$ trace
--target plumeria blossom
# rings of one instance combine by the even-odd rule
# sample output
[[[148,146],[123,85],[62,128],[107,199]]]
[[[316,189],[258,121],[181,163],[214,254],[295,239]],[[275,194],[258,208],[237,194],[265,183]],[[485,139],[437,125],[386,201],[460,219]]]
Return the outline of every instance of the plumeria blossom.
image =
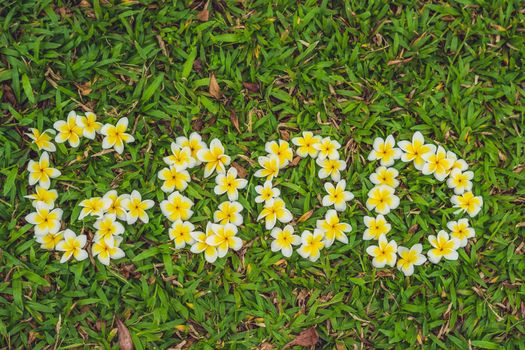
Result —
[[[413,161],[415,168],[421,171],[425,163],[423,156],[428,153],[435,153],[436,149],[434,145],[430,144],[426,144],[422,133],[418,131],[413,134],[411,142],[403,140],[398,142],[398,145],[403,152],[401,159],[404,162],[408,162]]]
[[[381,167],[376,168],[375,172],[370,175],[370,180],[373,184],[378,185],[384,185],[389,186],[396,189],[399,185],[399,180],[397,180],[397,176],[399,175],[399,171],[394,168],[388,168],[383,166],[379,166]]]
[[[61,231],[56,233],[49,233],[42,235],[36,235],[35,233],[35,238],[36,242],[41,244],[40,248],[47,250],[52,250],[56,249],[57,244],[63,239],[63,235]]]
[[[254,175],[256,177],[262,177],[260,178],[266,177],[266,181],[272,181],[274,177],[277,177],[279,172],[280,166],[279,158],[275,155],[268,156],[258,156],[258,162],[262,169],[257,170]]]
[[[321,230],[315,230],[313,234],[311,231],[305,230],[301,236],[301,245],[297,252],[301,257],[308,259],[313,262],[317,261],[320,256],[320,252],[325,246],[324,240],[324,236]]]
[[[168,233],[171,240],[173,240],[177,249],[184,248],[187,244],[190,245],[194,243],[195,241],[192,236],[192,234],[195,230],[195,226],[191,222],[179,220],[174,221],[171,226]]]
[[[332,209],[327,211],[324,220],[317,220],[317,229],[321,230],[324,236],[324,241],[325,247],[329,247],[337,240],[345,244],[348,243],[348,238],[344,233],[351,232],[352,228],[349,224],[340,222],[340,220],[335,210]]]
[[[397,243],[393,240],[388,242],[385,235],[381,235],[378,241],[378,245],[369,246],[366,250],[369,255],[373,257],[372,265],[377,268],[382,268],[387,265],[392,267],[395,265],[397,258]]]
[[[68,115],[66,121],[61,120],[55,122],[53,126],[58,132],[55,138],[55,142],[60,143],[69,142],[70,146],[75,148],[79,146],[80,140],[81,135],[82,136],[83,132],[82,128],[79,124],[79,119],[80,119],[74,111],[70,111]]]
[[[218,209],[214,213],[214,221],[219,224],[224,225],[230,223],[238,226],[242,225],[243,221],[243,216],[240,214],[244,207],[238,202],[230,201],[226,201],[219,204]]]
[[[475,230],[469,226],[468,219],[464,218],[457,221],[451,221],[447,223],[447,227],[450,231],[451,237],[456,239],[460,242],[459,247],[464,247],[468,244],[468,239],[475,237]]]
[[[233,249],[234,251],[238,251],[242,246],[243,242],[240,238],[236,236],[238,230],[236,226],[232,224],[221,225],[217,224],[212,224],[212,228],[213,234],[206,238],[206,244],[213,246],[217,248],[217,254],[219,258],[224,257],[227,253],[229,249]]]
[[[158,174],[158,178],[164,181],[161,190],[167,193],[171,193],[175,190],[182,191],[186,189],[191,179],[189,172],[183,168],[176,166],[172,166],[165,168],[161,169]]]
[[[453,163],[447,156],[447,152],[445,150],[442,146],[438,146],[436,152],[427,153],[422,156],[426,163],[423,166],[422,173],[426,175],[433,174],[436,179],[440,181],[444,181],[448,174]]]
[[[191,235],[194,240],[194,242],[191,247],[191,252],[197,254],[204,252],[205,258],[209,263],[214,263],[218,257],[217,248],[214,246],[206,243],[207,239],[214,235],[213,226],[209,221],[206,227],[206,232],[195,231],[191,232]]]
[[[107,238],[110,238],[116,235],[120,235],[124,233],[124,229],[123,225],[116,220],[116,214],[106,214],[100,218],[94,223],[94,227],[96,230],[94,238],[95,241],[103,240]]]
[[[215,186],[214,191],[215,194],[220,195],[226,193],[230,201],[234,201],[238,199],[238,190],[246,187],[249,182],[245,179],[237,178],[238,173],[236,168],[233,167],[228,170],[226,174],[218,174],[215,179],[217,185]]]
[[[272,182],[267,180],[268,181],[265,181],[263,185],[259,185],[255,187],[255,190],[258,195],[255,199],[256,204],[257,203],[268,202],[270,199],[275,198],[280,196],[280,190],[272,185]]]
[[[194,204],[191,200],[180,193],[181,192],[176,191],[169,195],[167,199],[161,202],[160,205],[162,212],[170,221],[175,221],[179,219],[183,220],[187,220],[193,215],[193,211],[191,209]]]
[[[291,257],[293,250],[293,246],[301,245],[301,237],[294,234],[294,228],[290,225],[286,225],[283,229],[276,227],[272,228],[271,235],[274,239],[271,244],[271,251],[274,252],[280,251],[286,257]]]
[[[314,136],[312,132],[308,131],[302,132],[302,137],[296,137],[292,138],[292,143],[298,147],[296,152],[300,157],[304,158],[308,156],[312,158],[316,158],[318,154],[318,149],[316,149],[316,145],[320,143],[321,139],[318,135]]]
[[[35,188],[35,193],[28,195],[24,196],[24,197],[32,200],[33,207],[35,207],[39,204],[44,207],[46,207],[50,209],[54,207],[55,202],[58,197],[57,191],[53,189],[46,189],[38,185]]]
[[[337,211],[342,211],[346,210],[347,205],[346,203],[354,198],[353,193],[345,190],[346,188],[346,180],[340,180],[335,186],[331,183],[326,182],[324,185],[327,195],[324,196],[322,200],[322,206],[329,206],[333,205]]]
[[[119,246],[122,241],[122,237],[118,236],[108,237],[95,241],[92,246],[92,253],[94,257],[96,256],[101,263],[107,266],[109,265],[111,260],[114,260],[122,258],[126,255],[124,252]]]
[[[428,258],[432,263],[436,264],[443,258],[450,260],[458,260],[458,255],[457,250],[460,245],[460,241],[454,238],[450,239],[448,233],[443,230],[438,232],[437,237],[433,235],[429,235],[428,239],[433,248],[429,250],[427,254]]]
[[[474,175],[472,171],[467,171],[463,172],[458,169],[453,169],[450,173],[447,182],[447,186],[452,189],[453,189],[455,194],[458,195],[462,194],[466,191],[471,191],[472,187],[472,183],[471,180],[473,179]]]
[[[35,211],[27,215],[25,218],[26,221],[34,226],[35,234],[41,236],[45,235],[49,233],[53,234],[57,233],[60,229],[61,224],[61,220],[63,212],[61,209],[57,208],[50,210],[48,207],[37,204]]]
[[[321,168],[319,169],[318,176],[320,179],[324,179],[330,176],[332,180],[338,182],[341,178],[340,172],[346,168],[346,163],[344,160],[325,158],[321,158],[319,152],[319,156],[316,160],[316,162]]]
[[[49,156],[47,152],[43,151],[38,162],[30,160],[27,169],[29,173],[29,184],[34,185],[38,183],[41,187],[45,189],[49,189],[50,185],[50,179],[59,177],[62,173],[60,171],[50,166]]]
[[[87,251],[83,249],[86,244],[86,235],[76,235],[71,229],[66,229],[62,234],[63,240],[59,242],[56,246],[56,250],[64,252],[60,261],[60,263],[64,263],[72,257],[78,261],[86,260],[88,257]]]
[[[141,194],[137,191],[133,190],[131,194],[122,201],[122,207],[126,210],[127,214],[127,224],[133,224],[139,219],[144,223],[149,223],[149,216],[145,211],[153,207],[155,201],[151,200],[142,200]]]
[[[395,194],[395,190],[391,187],[384,185],[376,186],[369,191],[366,206],[368,210],[374,210],[379,214],[385,215],[389,213],[398,207],[400,200]]]
[[[44,150],[50,152],[56,152],[56,146],[51,142],[52,138],[51,133],[54,133],[54,130],[46,130],[41,133],[37,128],[30,128],[31,133],[25,133],[35,144],[39,150]]]
[[[206,163],[204,172],[204,176],[208,177],[215,171],[220,174],[226,173],[225,167],[229,165],[231,161],[231,158],[225,154],[225,150],[220,140],[215,138],[211,141],[209,149],[202,149],[197,152],[197,156],[200,161]]]
[[[120,154],[123,152],[125,143],[131,143],[135,141],[134,137],[128,133],[126,133],[129,121],[127,117],[122,117],[124,118],[120,118],[116,125],[106,124],[101,128],[100,132],[104,137],[102,144],[102,149],[107,149],[114,148],[116,152]]]
[[[190,147],[183,147],[173,142],[171,144],[171,154],[168,156],[163,158],[164,162],[169,165],[177,168],[182,170],[187,169],[193,168],[196,164],[196,159],[192,156]]]
[[[265,226],[268,231],[273,228],[278,220],[282,223],[286,223],[291,222],[293,218],[290,212],[285,206],[285,202],[280,198],[274,198],[266,202],[263,209],[257,219],[258,221],[264,218],[265,220]]]
[[[386,235],[390,232],[391,228],[391,224],[388,223],[383,215],[381,214],[375,217],[364,216],[364,223],[367,228],[366,229],[363,234],[363,240],[378,240],[382,235]]]
[[[116,190],[109,190],[103,197],[104,200],[109,200],[110,204],[106,211],[109,214],[114,214],[119,220],[126,221],[127,219],[127,213],[122,204],[123,200],[129,197],[128,193],[119,196]]]
[[[404,273],[405,276],[411,276],[414,271],[414,266],[418,266],[421,265],[427,261],[427,259],[422,253],[422,244],[414,244],[410,249],[399,245],[398,250],[399,258],[397,264],[397,268]]]
[[[111,205],[111,201],[109,198],[93,197],[92,198],[86,199],[80,202],[79,205],[82,209],[79,215],[78,220],[82,220],[84,218],[89,215],[92,216],[96,216],[100,217],[108,210]]]
[[[276,141],[267,142],[265,145],[265,150],[270,156],[275,155],[279,160],[279,168],[281,169],[287,166],[293,158],[293,152],[289,145],[289,143],[283,140],[279,140],[278,142]]]
[[[459,211],[467,212],[472,218],[477,215],[481,209],[483,204],[483,198],[480,196],[476,196],[470,191],[464,193],[461,195],[455,195],[451,197],[451,201],[454,206],[459,208]]]
[[[199,160],[197,155],[200,150],[207,149],[207,145],[202,140],[201,136],[196,132],[192,132],[189,137],[182,136],[176,137],[176,144],[183,148],[186,147],[190,149],[191,155],[195,160],[195,165],[200,165],[201,161]]]
[[[78,116],[78,125],[82,128],[83,136],[91,140],[95,139],[96,133],[100,131],[102,127],[101,123],[96,121],[97,119],[96,115],[91,112],[86,112],[84,116]]]
[[[451,151],[447,151],[447,158],[451,161],[452,165],[450,169],[451,171],[455,169],[457,169],[463,172],[467,170],[468,169],[468,165],[466,161],[462,159],[459,159],[455,153]]]
[[[339,159],[339,155],[338,151],[341,146],[337,141],[333,140],[328,137],[324,137],[312,146],[318,151],[318,159],[322,160],[327,159]]]
[[[395,141],[392,135],[390,135],[385,139],[379,137],[374,140],[373,145],[373,149],[368,156],[368,160],[380,160],[380,164],[383,166],[388,167],[394,164],[395,160],[400,159],[402,152],[400,149],[395,147]]]

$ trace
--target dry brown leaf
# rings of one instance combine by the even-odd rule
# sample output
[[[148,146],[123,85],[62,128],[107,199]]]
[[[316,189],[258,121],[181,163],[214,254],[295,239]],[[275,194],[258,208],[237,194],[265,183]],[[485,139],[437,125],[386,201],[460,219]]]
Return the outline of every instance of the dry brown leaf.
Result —
[[[268,342],[264,342],[260,344],[257,348],[259,350],[273,350],[274,348],[274,346],[270,343]]]
[[[243,82],[243,86],[248,90],[251,92],[256,93],[259,91],[259,85],[256,83],[247,82]]]
[[[237,132],[241,133],[241,131],[239,125],[239,121],[237,116],[234,110],[233,109],[230,113],[230,119],[233,125],[237,131]]]
[[[232,165],[237,171],[239,177],[242,178],[246,178],[247,176],[247,171],[244,167],[239,164],[235,162],[233,162]]]
[[[314,210],[312,209],[310,210],[302,215],[303,216],[299,217],[297,221],[298,223],[303,222],[309,219],[313,214]]]
[[[288,141],[290,140],[290,133],[286,130],[283,129],[279,130],[280,135],[283,140]]]
[[[85,82],[87,83],[77,85],[77,87],[81,95],[85,96],[91,93],[92,91],[91,86],[91,82],[87,81],[89,82]]]
[[[209,12],[207,8],[207,6],[205,6],[205,8],[197,14],[197,19],[201,21],[201,22],[205,22],[209,20]]]
[[[119,319],[117,318],[116,320],[118,332],[118,336],[119,346],[121,350],[132,350],[134,349],[130,333],[128,329],[124,323]]]
[[[299,335],[297,335],[295,339],[288,343],[282,348],[283,350],[295,346],[310,347],[314,346],[318,343],[319,339],[319,337],[315,329],[315,327],[312,327],[302,331]]]
[[[408,231],[409,234],[413,234],[416,233],[419,228],[419,225],[417,224],[415,224],[411,226]]]
[[[290,166],[293,167],[297,166],[299,162],[300,162],[302,158],[300,156],[296,156],[292,161],[291,163],[290,161]]]
[[[2,86],[3,92],[3,100],[8,103],[9,103],[13,106],[17,106],[17,102],[15,96],[11,87],[7,84],[3,84]]]
[[[214,74],[212,73],[210,76],[209,91],[210,95],[215,98],[218,99],[221,97],[221,91]]]
[[[387,62],[387,66],[393,65],[402,64],[410,62],[413,58],[414,57],[412,57],[405,59],[401,59],[391,60]]]

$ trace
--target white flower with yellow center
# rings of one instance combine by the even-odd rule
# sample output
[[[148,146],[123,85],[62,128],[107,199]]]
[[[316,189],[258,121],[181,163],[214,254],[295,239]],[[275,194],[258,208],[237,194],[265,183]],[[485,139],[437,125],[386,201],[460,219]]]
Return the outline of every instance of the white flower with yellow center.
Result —
[[[422,134],[418,131],[413,134],[411,142],[403,140],[398,142],[398,145],[403,152],[401,159],[404,162],[408,162],[413,161],[415,168],[421,171],[425,163],[423,156],[428,153],[435,153],[436,149],[434,145],[429,144],[425,144],[424,138]]]
[[[280,198],[274,198],[266,202],[263,209],[259,215],[257,219],[258,221],[264,218],[265,220],[265,226],[267,230],[271,229],[275,226],[277,219],[282,223],[286,223],[291,222],[293,218],[290,212],[285,206],[285,202]]]
[[[301,236],[301,245],[297,252],[301,257],[308,259],[313,262],[318,260],[320,256],[320,252],[325,246],[323,233],[319,230],[317,230],[313,233],[307,230],[304,230]]]
[[[457,155],[453,152],[451,151],[447,151],[447,158],[451,161],[452,165],[450,169],[450,171],[457,169],[463,172],[467,170],[468,169],[468,165],[466,161],[462,159],[458,159]]]
[[[224,225],[230,223],[238,226],[242,225],[243,221],[243,216],[240,214],[244,207],[238,202],[226,201],[219,204],[218,209],[214,213],[214,221],[219,224]]]
[[[207,149],[207,145],[202,140],[201,136],[196,132],[192,132],[188,138],[184,136],[180,136],[176,138],[176,144],[182,148],[186,147],[190,149],[191,156],[195,159],[195,165],[199,165],[202,163],[197,156],[199,151]]]
[[[197,254],[204,252],[205,258],[209,263],[214,263],[218,257],[217,248],[214,246],[206,243],[207,239],[214,235],[213,227],[212,223],[208,222],[206,228],[206,233],[198,231],[191,232],[191,235],[194,240],[194,242],[191,247],[191,252]]]
[[[392,240],[388,242],[385,235],[381,235],[378,241],[378,245],[369,246],[366,250],[369,255],[373,257],[372,265],[377,268],[382,268],[387,265],[392,267],[395,265],[397,258],[397,246],[396,241]]]
[[[363,237],[364,240],[379,240],[380,237],[389,233],[391,229],[391,225],[388,223],[383,215],[379,215],[375,217],[364,216],[364,223],[367,228],[364,232]]]
[[[274,239],[271,244],[271,251],[276,252],[280,251],[286,257],[291,257],[293,250],[293,246],[301,245],[301,237],[293,234],[295,229],[290,225],[286,225],[283,229],[276,227],[272,228],[271,235]]]
[[[451,203],[456,207],[460,208],[459,212],[460,211],[466,212],[472,217],[477,215],[481,209],[483,204],[483,200],[481,196],[476,196],[470,191],[464,193],[461,195],[455,195],[451,197]]]
[[[437,180],[442,181],[446,178],[450,171],[450,169],[453,163],[447,156],[447,152],[445,150],[442,146],[438,146],[438,147],[435,153],[426,153],[423,157],[425,163],[423,166],[422,173],[425,175],[434,174],[434,176]]]
[[[209,149],[202,149],[197,152],[197,157],[201,162],[206,163],[204,172],[204,176],[208,177],[215,171],[220,174],[226,173],[225,167],[229,165],[231,161],[231,158],[225,154],[225,150],[220,140],[215,138],[211,141]]]
[[[279,140],[279,142],[273,141],[265,143],[265,149],[269,156],[273,155],[278,157],[279,161],[279,168],[281,169],[287,166],[293,158],[293,150],[290,148],[289,143],[283,140]]]
[[[438,233],[437,237],[433,235],[429,235],[428,239],[433,248],[429,250],[427,254],[428,258],[432,263],[436,264],[443,258],[450,260],[457,260],[459,256],[458,255],[457,250],[460,245],[460,241],[454,238],[450,239],[448,233],[442,230]]]
[[[56,190],[52,189],[53,190],[46,189],[38,185],[35,188],[36,192],[33,194],[24,196],[24,197],[32,200],[33,207],[35,207],[39,204],[44,207],[52,209],[57,198],[58,198],[58,194]]]
[[[405,276],[411,276],[414,271],[414,266],[419,266],[426,262],[427,258],[422,254],[422,244],[414,244],[410,249],[399,245],[398,250],[399,258],[397,262],[397,268],[404,273]]]
[[[94,223],[94,227],[96,230],[94,238],[95,241],[103,240],[107,238],[110,238],[116,235],[120,235],[124,233],[124,228],[122,224],[116,221],[116,214],[106,214],[100,218]]]
[[[146,211],[154,206],[154,200],[142,200],[141,194],[137,191],[133,190],[131,194],[122,201],[122,207],[126,210],[127,214],[127,224],[133,224],[139,219],[144,223],[149,223],[149,217]]]
[[[318,176],[320,179],[324,179],[330,176],[332,180],[338,182],[341,178],[340,172],[346,168],[346,163],[344,160],[325,158],[324,159],[319,156],[316,160],[316,162],[321,168],[319,169]]]
[[[324,187],[327,193],[322,200],[322,206],[329,206],[333,205],[337,211],[342,211],[346,210],[347,206],[346,202],[351,201],[354,197],[353,192],[345,191],[346,187],[346,180],[340,180],[335,186],[331,183],[325,183]]]
[[[114,260],[122,258],[126,255],[124,252],[119,246],[122,241],[122,237],[116,236],[112,236],[94,242],[92,246],[92,253],[94,257],[96,256],[101,263],[107,266],[109,265],[111,260]]]
[[[236,236],[238,230],[236,226],[232,224],[221,225],[217,224],[212,224],[212,228],[213,234],[206,238],[206,244],[213,246],[217,248],[217,254],[219,258],[224,257],[227,253],[229,249],[233,249],[234,251],[238,251],[242,247],[243,243],[241,239]]]
[[[374,140],[373,145],[373,149],[369,155],[367,160],[380,160],[380,164],[383,166],[388,167],[394,164],[395,160],[400,159],[403,152],[398,148],[395,147],[395,141],[392,135],[388,135],[385,139],[379,137]]]
[[[473,179],[474,175],[472,171],[467,171],[463,172],[458,169],[453,169],[450,173],[446,183],[448,187],[453,189],[455,194],[458,195],[462,194],[467,191],[471,191],[472,187],[472,183],[471,180]]]
[[[246,187],[249,182],[245,179],[237,178],[238,174],[236,168],[231,167],[226,174],[218,174],[215,180],[217,185],[215,186],[214,191],[215,194],[220,195],[226,193],[230,201],[234,201],[238,199],[238,190]]]
[[[41,133],[37,128],[30,128],[31,133],[25,133],[29,138],[33,140],[39,150],[43,150],[51,152],[56,152],[56,146],[51,142],[52,138],[51,133],[54,133],[54,130],[46,130]]]
[[[396,189],[399,185],[399,180],[396,179],[399,174],[398,170],[394,168],[388,168],[383,166],[379,166],[375,171],[375,172],[370,175],[370,180],[373,184],[378,185],[384,185],[389,186]]]
[[[56,233],[49,233],[42,235],[36,235],[35,233],[35,238],[36,242],[41,244],[41,248],[47,250],[55,250],[57,245],[63,238],[62,232],[58,232]]]
[[[195,226],[191,222],[179,220],[173,222],[169,230],[169,238],[174,241],[176,249],[184,248],[187,244],[190,245],[194,243],[194,240],[191,234],[195,231]]]
[[[171,154],[163,159],[165,163],[171,166],[177,167],[179,169],[189,169],[193,168],[196,164],[196,159],[192,157],[190,147],[182,147],[172,141],[171,146]]]
[[[257,170],[254,175],[255,177],[266,178],[266,181],[272,181],[274,177],[278,177],[280,166],[279,158],[273,154],[268,156],[258,156],[258,162],[262,169]]]
[[[164,181],[161,190],[167,193],[172,193],[176,188],[178,191],[182,191],[186,189],[191,179],[189,172],[183,168],[178,167],[173,165],[168,168],[164,168],[159,171],[158,176],[159,179]]]
[[[324,220],[317,220],[316,229],[320,229],[324,236],[324,243],[327,248],[333,245],[334,241],[337,240],[345,244],[348,243],[348,238],[344,233],[351,232],[352,228],[349,224],[341,222],[335,210],[332,209],[327,211],[326,215]]]
[[[468,244],[468,239],[475,237],[475,230],[469,226],[468,219],[464,218],[457,221],[451,221],[447,223],[447,227],[450,231],[451,237],[456,239],[460,242],[459,247],[464,247]]]
[[[34,185],[38,183],[41,187],[45,189],[49,189],[50,185],[50,179],[59,177],[62,173],[60,171],[50,166],[49,156],[47,152],[44,151],[41,155],[39,161],[37,162],[30,160],[27,169],[29,173],[29,184]]]
[[[194,204],[190,199],[184,196],[180,192],[176,191],[169,195],[167,199],[161,202],[160,205],[162,213],[171,221],[175,221],[179,219],[183,220],[187,220],[193,215],[193,211],[191,209]]]
[[[80,202],[79,205],[82,209],[79,215],[78,220],[82,220],[84,218],[89,215],[92,216],[96,216],[101,217],[107,211],[111,204],[111,201],[107,198],[95,197],[91,197],[93,198],[86,199]]]
[[[319,151],[316,149],[316,145],[320,143],[321,139],[318,135],[314,136],[312,132],[308,131],[302,132],[302,137],[296,137],[292,138],[292,143],[298,147],[296,152],[300,157],[304,158],[308,156],[313,158],[317,157]]]
[[[339,159],[339,155],[338,151],[341,146],[339,142],[332,140],[328,137],[324,137],[312,146],[318,151],[318,159],[322,160],[327,159]]]
[[[379,214],[387,215],[392,210],[397,208],[400,202],[399,198],[395,194],[395,190],[391,187],[384,185],[376,186],[369,191],[366,206],[368,210],[374,210]]]
[[[279,197],[281,192],[278,188],[274,187],[273,186],[271,181],[265,181],[263,185],[259,185],[255,187],[255,190],[258,195],[255,199],[256,204],[257,203],[268,202],[270,199]]]
[[[86,112],[84,116],[78,116],[78,125],[82,128],[83,136],[91,140],[95,139],[96,133],[100,131],[103,125],[99,122],[97,122],[97,118],[95,114],[91,112]]]
[[[76,235],[71,229],[67,229],[61,233],[63,238],[56,246],[56,250],[64,252],[60,261],[60,263],[64,263],[72,257],[78,261],[86,260],[88,257],[87,251],[83,249],[86,244],[86,235]]]
[[[134,137],[128,133],[126,133],[128,126],[129,121],[127,117],[122,117],[124,118],[120,118],[116,125],[106,124],[101,128],[100,133],[105,136],[102,143],[102,148],[105,149],[114,148],[116,152],[120,154],[123,152],[125,143],[131,143],[135,141]]]
[[[61,224],[61,220],[63,212],[61,209],[57,208],[51,210],[48,208],[39,204],[35,209],[36,211],[29,214],[25,217],[26,221],[34,226],[35,234],[40,236],[45,235],[49,233],[53,234],[57,233],[60,229]]]
[[[69,142],[70,146],[75,148],[79,146],[81,136],[83,132],[82,128],[79,124],[79,119],[80,119],[74,111],[70,111],[67,117],[67,121],[56,121],[53,126],[58,132],[55,138],[55,142],[60,143]]]
[[[109,214],[114,214],[119,220],[126,221],[127,219],[127,213],[122,204],[123,200],[129,197],[128,193],[119,196],[116,190],[109,190],[103,197],[103,199],[109,201],[110,204],[106,211]]]

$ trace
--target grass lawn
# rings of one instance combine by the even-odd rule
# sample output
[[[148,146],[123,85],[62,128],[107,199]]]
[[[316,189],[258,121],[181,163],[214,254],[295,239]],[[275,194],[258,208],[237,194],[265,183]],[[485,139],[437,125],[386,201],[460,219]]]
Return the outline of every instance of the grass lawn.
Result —
[[[0,8],[0,349],[132,348],[126,342],[131,340],[135,349],[279,349],[290,342],[299,345],[313,326],[319,337],[315,349],[390,348],[525,349],[525,136],[525,13],[521,1],[398,2],[389,6],[380,1],[301,1],[148,1],[84,0],[80,2],[2,0]],[[368,190],[373,186],[368,177],[378,164],[367,160],[374,138],[393,134],[396,140],[409,139],[415,131],[466,160],[475,174],[473,191],[484,198],[483,210],[470,221],[477,234],[459,254],[459,260],[419,266],[410,278],[393,268],[375,269],[365,249],[373,243],[362,240]],[[127,256],[106,267],[94,259],[60,264],[60,254],[41,249],[24,217],[32,210],[26,165],[40,153],[25,134],[32,127],[45,130],[72,111],[93,111],[104,124],[127,116],[136,142],[126,145],[123,155],[101,151],[101,136],[94,141],[83,138],[79,149],[60,144],[50,158],[62,175],[56,183],[65,226],[92,237],[94,218],[78,221],[81,199],[102,195],[112,188],[126,194],[136,190],[156,203],[148,224],[125,225],[123,248]],[[255,203],[257,157],[265,154],[265,141],[291,138],[307,130],[338,140],[348,167],[342,174],[355,198],[340,216],[353,227],[348,244],[335,243],[314,263],[295,254],[289,259],[270,251],[271,238],[263,223],[256,220],[262,206]],[[212,264],[185,248],[177,251],[168,237],[168,223],[157,204],[166,198],[157,175],[175,137],[198,131],[206,142],[218,137],[249,183],[238,199],[244,207],[244,223],[238,231],[245,247]],[[387,217],[393,228],[389,236],[405,247],[421,242],[428,251],[428,236],[446,228],[446,223],[455,217],[447,185],[398,161],[401,185],[396,190],[402,204]],[[312,158],[285,169],[275,181],[294,218],[295,231],[312,230],[327,210],[320,205],[324,190]],[[195,201],[193,223],[202,230],[223,198],[214,194],[214,178],[204,179],[202,166],[191,170],[193,179],[185,193]]]

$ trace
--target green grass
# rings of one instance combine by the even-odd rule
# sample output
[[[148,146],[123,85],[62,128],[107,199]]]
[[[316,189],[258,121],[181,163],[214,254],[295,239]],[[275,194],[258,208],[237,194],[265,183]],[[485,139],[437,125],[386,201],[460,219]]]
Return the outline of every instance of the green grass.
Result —
[[[118,348],[117,317],[127,325],[136,349],[168,348],[182,343],[195,349],[281,347],[303,330],[315,325],[320,337],[318,349],[382,348],[525,349],[524,242],[525,212],[524,98],[525,92],[525,15],[521,2],[483,1],[383,4],[379,1],[354,1],[338,5],[322,1],[212,1],[208,22],[196,19],[205,2],[180,1],[127,4],[116,1],[83,1],[80,7],[70,2],[0,0],[0,257],[0,348]],[[156,205],[150,224],[127,226],[123,248],[128,256],[107,268],[89,261],[61,265],[55,254],[40,250],[24,217],[29,211],[26,163],[38,154],[25,135],[29,127],[49,128],[71,110],[93,110],[103,122],[115,122],[119,117],[128,116],[136,139],[119,158],[113,153],[90,157],[101,150],[100,136],[94,143],[84,139],[79,150],[60,146],[53,162],[63,173],[57,186],[66,224],[76,231],[92,232],[92,221],[77,223],[78,201],[91,195],[101,195],[114,186],[122,194],[136,189],[157,203],[165,197],[156,176],[171,140],[197,129],[207,141],[218,136],[234,160],[248,170],[250,183],[240,200],[245,206],[245,224],[239,232],[249,248],[210,265],[187,250],[175,251],[168,239],[167,224]],[[394,133],[396,140],[407,139],[416,130],[467,160],[475,174],[474,192],[483,196],[486,205],[472,222],[477,234],[456,262],[423,265],[408,279],[395,269],[374,270],[364,249],[371,243],[362,241],[364,204],[375,164],[365,161],[374,137]],[[269,250],[269,235],[256,220],[259,208],[254,204],[255,166],[246,161],[264,153],[264,142],[311,129],[345,144],[349,168],[344,176],[356,197],[342,217],[354,227],[348,245],[335,244],[316,264],[294,256],[285,263]],[[428,248],[427,236],[442,228],[452,216],[447,186],[398,163],[401,172],[400,207],[388,216],[399,244],[410,245],[420,241]],[[278,183],[295,218],[320,205],[321,185],[312,160],[304,161],[280,175]],[[186,193],[198,199],[193,223],[204,225],[222,199],[213,194],[213,181],[195,180]],[[215,74],[223,96],[216,100],[208,91],[211,74]],[[326,209],[319,209],[311,218],[297,225],[297,230],[311,228]],[[201,180],[202,168],[193,173]]]

